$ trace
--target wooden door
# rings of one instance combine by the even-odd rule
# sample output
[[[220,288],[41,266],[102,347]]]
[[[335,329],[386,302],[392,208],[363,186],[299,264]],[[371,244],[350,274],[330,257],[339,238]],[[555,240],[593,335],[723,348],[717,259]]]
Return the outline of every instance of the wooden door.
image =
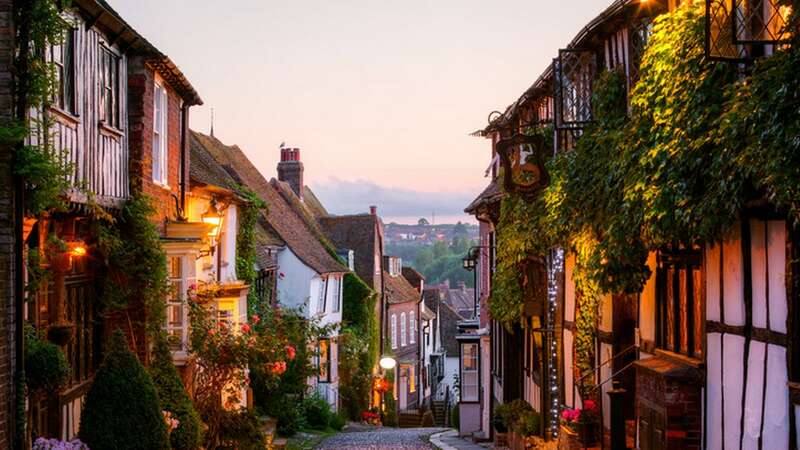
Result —
[[[613,373],[619,373],[618,380],[626,391],[623,402],[625,420],[635,420],[635,410],[636,374],[634,368],[629,365],[637,359],[637,351],[631,348],[635,343],[638,324],[638,294],[621,294],[614,297],[613,310],[613,334],[614,338],[613,351],[614,355],[622,355],[613,361]]]
[[[664,413],[643,405],[640,402],[639,409],[639,448],[642,450],[661,450],[665,449],[665,427],[666,423]]]

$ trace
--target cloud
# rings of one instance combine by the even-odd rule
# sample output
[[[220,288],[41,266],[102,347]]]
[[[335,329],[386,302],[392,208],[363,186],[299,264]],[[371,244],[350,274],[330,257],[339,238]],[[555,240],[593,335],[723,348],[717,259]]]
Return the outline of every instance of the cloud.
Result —
[[[470,203],[474,196],[472,192],[459,193],[455,192],[431,192],[382,186],[367,180],[348,181],[337,179],[331,179],[325,182],[312,185],[314,192],[329,211],[334,214],[348,214],[369,212],[369,205],[377,205],[380,216],[387,217],[427,217],[434,213],[438,216],[457,216],[464,215],[463,209]]]

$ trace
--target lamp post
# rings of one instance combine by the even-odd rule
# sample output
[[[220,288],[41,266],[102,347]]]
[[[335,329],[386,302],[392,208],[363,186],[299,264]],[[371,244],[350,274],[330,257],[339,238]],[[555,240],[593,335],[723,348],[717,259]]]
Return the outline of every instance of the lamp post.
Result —
[[[462,260],[462,265],[465,270],[473,272],[473,277],[474,281],[473,286],[474,295],[473,314],[473,318],[478,318],[478,305],[477,272],[476,268],[477,262],[477,256],[474,251],[477,247],[471,247],[466,256]]]

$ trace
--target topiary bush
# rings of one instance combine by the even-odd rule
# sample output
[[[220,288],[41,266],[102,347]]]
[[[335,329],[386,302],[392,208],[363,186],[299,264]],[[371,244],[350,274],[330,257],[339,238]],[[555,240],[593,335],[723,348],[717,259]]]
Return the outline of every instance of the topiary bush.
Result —
[[[328,402],[320,396],[315,394],[304,399],[303,405],[305,420],[308,426],[313,429],[322,430],[328,428],[334,415]]]
[[[68,384],[71,375],[71,369],[62,350],[56,344],[40,339],[32,327],[27,332],[25,361],[26,383],[30,394],[43,393],[55,393]]]
[[[337,431],[341,431],[345,426],[348,420],[341,414],[333,414],[330,419],[329,426],[333,429]]]
[[[153,380],[129,348],[121,331],[116,331],[111,337],[105,358],[87,395],[80,423],[79,436],[92,450],[161,450],[170,448],[166,426]]]
[[[266,450],[264,433],[262,431],[262,425],[256,415],[251,411],[243,408],[235,411],[225,411],[222,416],[220,423],[219,435],[221,443],[217,448],[222,449],[249,450]]]
[[[202,443],[202,425],[199,415],[190,399],[177,370],[172,361],[172,356],[165,336],[160,336],[157,340],[154,348],[153,361],[149,369],[150,373],[156,388],[162,409],[170,412],[177,417],[179,424],[177,428],[170,433],[170,442],[174,450],[186,450],[199,448]]]

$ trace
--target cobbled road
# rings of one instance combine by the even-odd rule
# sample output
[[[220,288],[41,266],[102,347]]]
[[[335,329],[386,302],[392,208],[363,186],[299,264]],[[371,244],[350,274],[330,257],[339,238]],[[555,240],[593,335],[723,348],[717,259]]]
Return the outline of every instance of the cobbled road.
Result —
[[[379,429],[347,431],[333,436],[322,442],[317,448],[321,450],[355,449],[362,450],[428,450],[437,448],[426,441],[428,437],[445,429],[439,428],[407,428],[403,429],[393,428],[379,428]]]

